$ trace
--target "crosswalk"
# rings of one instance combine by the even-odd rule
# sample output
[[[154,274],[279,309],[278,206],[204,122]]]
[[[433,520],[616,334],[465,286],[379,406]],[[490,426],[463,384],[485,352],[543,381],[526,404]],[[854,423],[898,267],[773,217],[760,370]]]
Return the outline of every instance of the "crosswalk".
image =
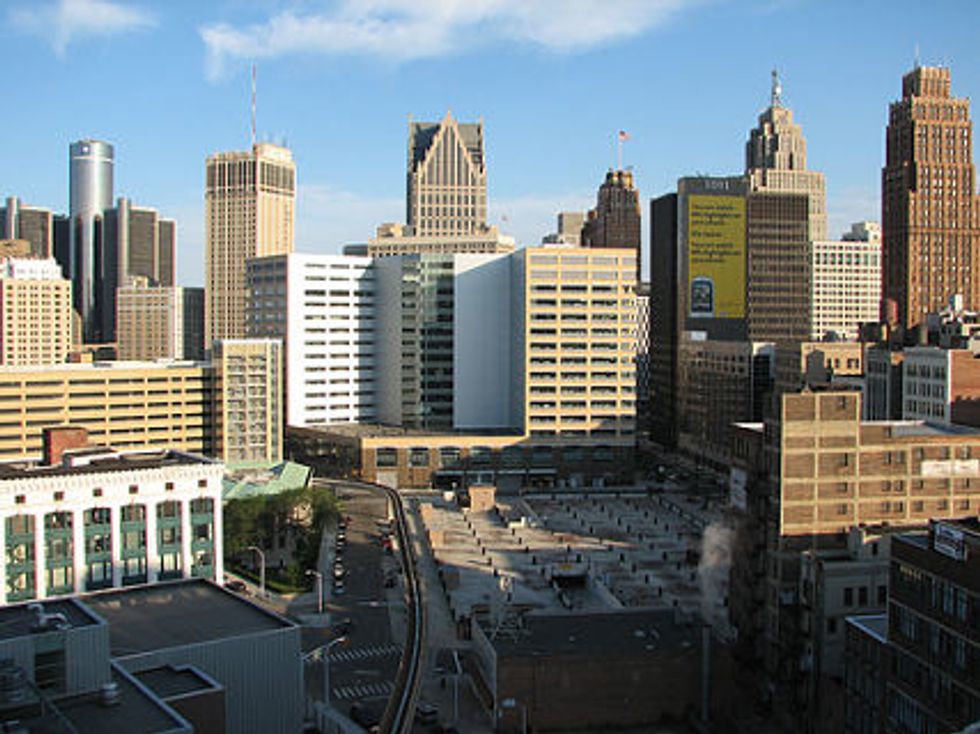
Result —
[[[393,643],[388,645],[382,645],[368,646],[331,651],[330,656],[330,664],[356,661],[376,657],[400,657],[402,654],[402,647]]]
[[[360,700],[372,698],[388,697],[394,689],[394,683],[390,681],[377,682],[362,684],[339,686],[332,689],[332,695],[334,699],[347,700],[355,699]]]

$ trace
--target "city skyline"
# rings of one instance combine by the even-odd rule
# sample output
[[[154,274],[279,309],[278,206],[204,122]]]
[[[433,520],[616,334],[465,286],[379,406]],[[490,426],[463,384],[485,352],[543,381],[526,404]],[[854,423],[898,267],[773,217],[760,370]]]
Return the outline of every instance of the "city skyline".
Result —
[[[673,190],[679,177],[700,173],[728,175],[742,172],[744,143],[769,99],[769,73],[775,65],[783,81],[783,97],[808,140],[809,167],[827,175],[829,236],[838,237],[852,220],[880,218],[880,182],[888,104],[900,97],[900,77],[912,68],[918,43],[922,65],[949,64],[956,96],[974,98],[980,88],[980,74],[971,61],[970,5],[956,2],[933,9],[889,4],[888,29],[879,24],[884,5],[846,9],[809,3],[619,3],[598,22],[582,23],[593,3],[522,10],[508,3],[476,4],[465,19],[423,3],[411,10],[394,0],[374,5],[374,17],[348,3],[262,6],[229,2],[198,8],[186,3],[165,9],[149,3],[65,0],[59,3],[8,3],[2,57],[21,74],[9,97],[13,109],[26,111],[1,145],[10,172],[2,193],[57,212],[68,210],[67,145],[78,138],[102,138],[116,147],[117,191],[178,221],[178,283],[198,286],[204,279],[204,185],[200,162],[210,153],[249,148],[249,62],[258,62],[258,130],[288,143],[298,166],[296,251],[332,254],[349,242],[366,242],[380,223],[404,218],[405,119],[440,119],[449,108],[459,120],[485,119],[490,223],[529,246],[553,229],[557,211],[589,208],[606,170],[614,164],[616,131],[630,132],[623,161],[634,168],[643,201]],[[342,21],[361,31],[380,18],[390,33],[430,23],[413,50],[391,37],[362,37],[357,48],[330,35]],[[94,105],[86,79],[98,79],[104,92]],[[296,33],[289,20],[306,20],[306,33]],[[533,19],[535,32],[514,30]],[[828,59],[835,59],[839,73],[828,73]]]

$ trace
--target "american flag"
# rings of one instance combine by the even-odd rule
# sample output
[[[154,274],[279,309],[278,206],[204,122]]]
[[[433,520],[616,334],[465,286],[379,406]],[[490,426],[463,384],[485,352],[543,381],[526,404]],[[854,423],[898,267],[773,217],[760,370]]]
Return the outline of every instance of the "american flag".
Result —
[[[621,129],[618,133],[618,140],[621,141],[625,141],[630,139],[630,137],[629,133]]]

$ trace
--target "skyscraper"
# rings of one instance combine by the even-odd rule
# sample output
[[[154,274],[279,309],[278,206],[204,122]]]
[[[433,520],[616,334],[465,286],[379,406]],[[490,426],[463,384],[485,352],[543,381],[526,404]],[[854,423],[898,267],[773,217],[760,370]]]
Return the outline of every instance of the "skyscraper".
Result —
[[[891,104],[886,135],[886,161],[882,176],[883,297],[896,303],[899,323],[907,328],[923,322],[927,313],[940,310],[954,294],[963,295],[965,309],[980,309],[980,251],[980,200],[975,194],[975,170],[972,157],[972,128],[968,99],[951,97],[949,68],[918,66],[902,78],[902,100]]]
[[[47,209],[25,205],[16,197],[7,197],[5,207],[0,208],[0,239],[23,239],[31,243],[31,256],[42,258],[52,257],[54,250],[54,228],[52,212]]]
[[[640,192],[635,186],[632,170],[610,170],[598,191],[596,207],[588,212],[587,218],[581,231],[581,243],[583,247],[598,248],[631,248],[637,251],[637,279],[640,275],[641,217]]]
[[[825,183],[823,173],[807,170],[807,149],[800,125],[794,122],[792,111],[783,105],[781,84],[777,72],[773,70],[770,106],[759,116],[758,127],[752,130],[746,146],[746,171],[752,191],[807,194],[809,201],[809,240],[827,240],[827,233]]]
[[[117,289],[129,286],[131,278],[144,278],[149,285],[166,287],[174,285],[175,222],[161,219],[155,209],[135,206],[125,196],[117,199],[117,206],[104,212],[103,233],[103,273],[99,283],[97,301],[101,324],[101,333],[104,341],[114,341],[116,337],[115,329],[117,321]]]
[[[63,277],[61,269],[53,258],[11,258],[0,259],[0,365],[35,365],[64,363],[71,346],[71,283]]]
[[[482,121],[475,123],[458,123],[449,111],[440,122],[409,122],[407,188],[407,224],[415,236],[454,236],[479,234],[487,231],[487,178],[485,162],[483,126]]]
[[[208,157],[206,164],[205,225],[206,255],[206,345],[217,339],[236,339],[246,337],[246,260],[255,257],[291,253],[294,248],[296,173],[291,153],[287,148],[266,143],[254,144],[251,151],[219,153]]]
[[[70,144],[70,169],[69,176],[70,198],[70,277],[72,281],[75,307],[82,319],[84,341],[94,343],[102,340],[101,325],[97,312],[97,295],[98,283],[104,276],[104,260],[101,246],[103,213],[112,206],[114,153],[112,145],[102,141],[86,139]]]

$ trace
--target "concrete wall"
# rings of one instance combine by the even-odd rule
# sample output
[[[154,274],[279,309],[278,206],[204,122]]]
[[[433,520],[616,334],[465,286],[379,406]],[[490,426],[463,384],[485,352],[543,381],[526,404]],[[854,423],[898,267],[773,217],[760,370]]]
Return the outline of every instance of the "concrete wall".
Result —
[[[453,428],[474,429],[512,427],[512,419],[510,407],[512,379],[511,372],[521,368],[512,359],[511,330],[523,328],[512,316],[511,275],[508,255],[459,254],[454,257],[454,287]]]

